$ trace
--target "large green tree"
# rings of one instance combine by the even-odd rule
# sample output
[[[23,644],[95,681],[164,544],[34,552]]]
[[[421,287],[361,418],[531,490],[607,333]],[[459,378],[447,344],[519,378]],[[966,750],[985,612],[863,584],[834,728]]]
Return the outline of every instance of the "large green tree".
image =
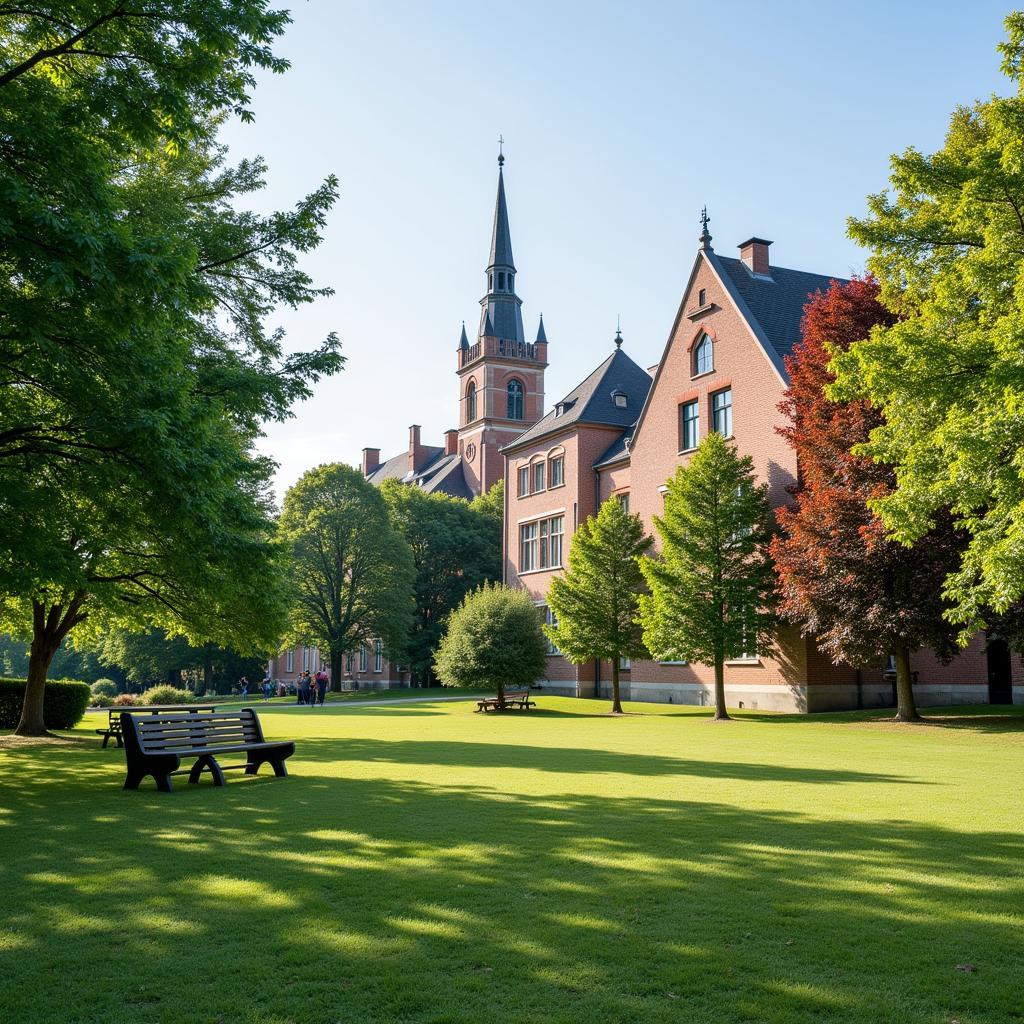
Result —
[[[738,455],[733,444],[714,431],[703,441],[687,466],[679,466],[665,493],[663,515],[654,519],[660,543],[660,558],[646,558],[640,564],[651,594],[639,597],[645,645],[658,659],[696,662],[715,667],[715,720],[728,720],[724,688],[724,664],[727,659],[769,651],[776,627],[773,605],[774,575],[767,548],[773,531],[767,486],[756,484],[751,457]]]
[[[450,617],[445,635],[437,652],[435,664],[436,673],[444,685],[495,690],[500,703],[504,703],[505,688],[526,688],[545,673],[547,648],[536,607],[525,590],[509,588],[499,584],[486,584],[478,590],[468,595]]]
[[[648,589],[639,563],[653,545],[653,538],[646,535],[640,517],[630,514],[618,498],[612,497],[604,502],[596,516],[585,519],[576,532],[570,546],[566,573],[552,581],[546,598],[556,620],[554,626],[544,626],[545,633],[571,663],[578,664],[594,659],[610,660],[612,675],[612,714],[621,714],[620,685],[620,661],[624,658],[639,658],[647,655],[639,613],[639,596]]]
[[[290,617],[284,643],[310,645],[329,652],[332,690],[340,690],[343,655],[379,638],[390,658],[403,657],[413,620],[415,571],[409,546],[390,521],[384,497],[359,471],[342,464],[329,464],[307,471],[286,494],[278,528],[289,557]]]
[[[872,250],[867,265],[880,282],[882,302],[900,316],[834,359],[838,380],[830,394],[839,399],[867,397],[885,416],[859,451],[895,468],[896,488],[871,503],[897,541],[911,545],[926,536],[947,508],[971,539],[961,563],[948,577],[945,588],[965,643],[994,611],[1003,612],[1024,595],[1024,348],[1024,14],[1015,12],[1005,20],[1009,39],[1001,45],[1002,67],[1015,87],[1012,96],[990,98],[953,112],[943,147],[929,156],[911,148],[893,158],[889,190],[869,197],[869,216],[849,221],[851,236]]]
[[[309,393],[309,382],[341,365],[333,336],[317,352],[284,357],[280,332],[264,330],[264,316],[280,303],[298,305],[322,293],[297,266],[296,255],[314,246],[336,188],[331,179],[288,213],[260,216],[238,209],[238,201],[262,186],[262,164],[253,160],[229,169],[213,140],[220,118],[231,112],[243,117],[254,66],[283,70],[267,46],[288,20],[259,0],[115,3],[0,4],[0,484],[0,626],[32,638],[25,704],[18,732],[42,733],[42,694],[49,663],[64,637],[84,623],[159,624],[192,640],[249,648],[266,645],[280,625],[277,559],[267,487],[271,466],[253,450],[263,419],[286,416],[291,402]]]
[[[497,580],[501,573],[501,519],[484,506],[440,494],[427,494],[418,488],[394,480],[383,483],[381,492],[387,504],[391,522],[409,545],[416,573],[414,590],[415,606],[412,628],[407,642],[405,659],[417,678],[429,684],[433,669],[433,659],[448,617],[467,594],[488,580]]]

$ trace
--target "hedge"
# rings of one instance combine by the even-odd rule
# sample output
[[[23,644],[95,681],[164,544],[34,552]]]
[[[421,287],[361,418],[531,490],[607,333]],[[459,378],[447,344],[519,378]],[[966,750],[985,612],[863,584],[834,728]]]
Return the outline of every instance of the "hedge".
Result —
[[[49,729],[70,729],[80,721],[90,703],[91,693],[89,685],[83,682],[72,680],[47,680],[44,696],[44,722]],[[0,678],[0,729],[14,729],[20,719],[26,684],[25,680]]]

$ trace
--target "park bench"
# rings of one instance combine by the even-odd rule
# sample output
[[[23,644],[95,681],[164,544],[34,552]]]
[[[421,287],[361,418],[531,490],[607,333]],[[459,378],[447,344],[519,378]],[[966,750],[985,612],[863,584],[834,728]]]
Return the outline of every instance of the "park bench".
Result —
[[[188,774],[189,783],[197,783],[204,771],[210,771],[215,785],[224,786],[224,770],[244,769],[247,774],[256,775],[263,763],[270,763],[278,777],[288,775],[284,761],[296,750],[293,742],[265,742],[259,719],[252,708],[246,710],[205,713],[174,713],[142,714],[132,711],[122,712],[122,732],[127,763],[127,776],[123,788],[135,790],[145,776],[152,775],[159,791],[172,792],[171,776],[187,772],[179,767],[183,758],[196,758]],[[248,755],[244,764],[220,765],[217,756],[236,753]]]
[[[139,714],[148,713],[154,714],[166,712],[182,712],[215,711],[215,705],[208,703],[195,703],[184,705],[132,705],[111,707],[108,714],[108,724],[106,728],[95,729],[96,733],[103,737],[102,747],[106,748],[110,739],[114,738],[118,747],[123,747],[121,731],[121,712],[127,709]]]
[[[529,689],[518,691],[505,692],[503,702],[497,696],[482,699],[477,702],[477,711],[482,712],[510,710],[514,708],[518,710],[526,710],[537,705],[529,697]]]

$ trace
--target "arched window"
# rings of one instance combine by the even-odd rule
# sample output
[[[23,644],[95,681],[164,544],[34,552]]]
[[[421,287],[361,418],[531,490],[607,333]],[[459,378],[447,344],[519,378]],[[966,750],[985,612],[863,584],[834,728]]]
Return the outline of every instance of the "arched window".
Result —
[[[512,379],[507,386],[507,418],[511,419],[520,420],[524,418],[523,391],[523,385],[518,380]]]
[[[475,381],[470,380],[466,393],[466,422],[473,422],[477,417],[477,397]]]
[[[707,334],[703,334],[694,349],[694,375],[698,375],[712,371],[714,369],[713,358],[713,345],[712,340]]]

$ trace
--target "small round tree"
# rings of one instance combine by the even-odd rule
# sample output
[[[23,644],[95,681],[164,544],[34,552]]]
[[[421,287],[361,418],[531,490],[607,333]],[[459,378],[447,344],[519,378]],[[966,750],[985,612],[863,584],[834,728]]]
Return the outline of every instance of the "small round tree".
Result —
[[[526,591],[495,584],[485,586],[466,596],[450,617],[447,630],[435,656],[435,672],[444,685],[496,690],[499,702],[503,705],[505,687],[525,688],[545,673],[547,644],[541,630],[539,613]]]

